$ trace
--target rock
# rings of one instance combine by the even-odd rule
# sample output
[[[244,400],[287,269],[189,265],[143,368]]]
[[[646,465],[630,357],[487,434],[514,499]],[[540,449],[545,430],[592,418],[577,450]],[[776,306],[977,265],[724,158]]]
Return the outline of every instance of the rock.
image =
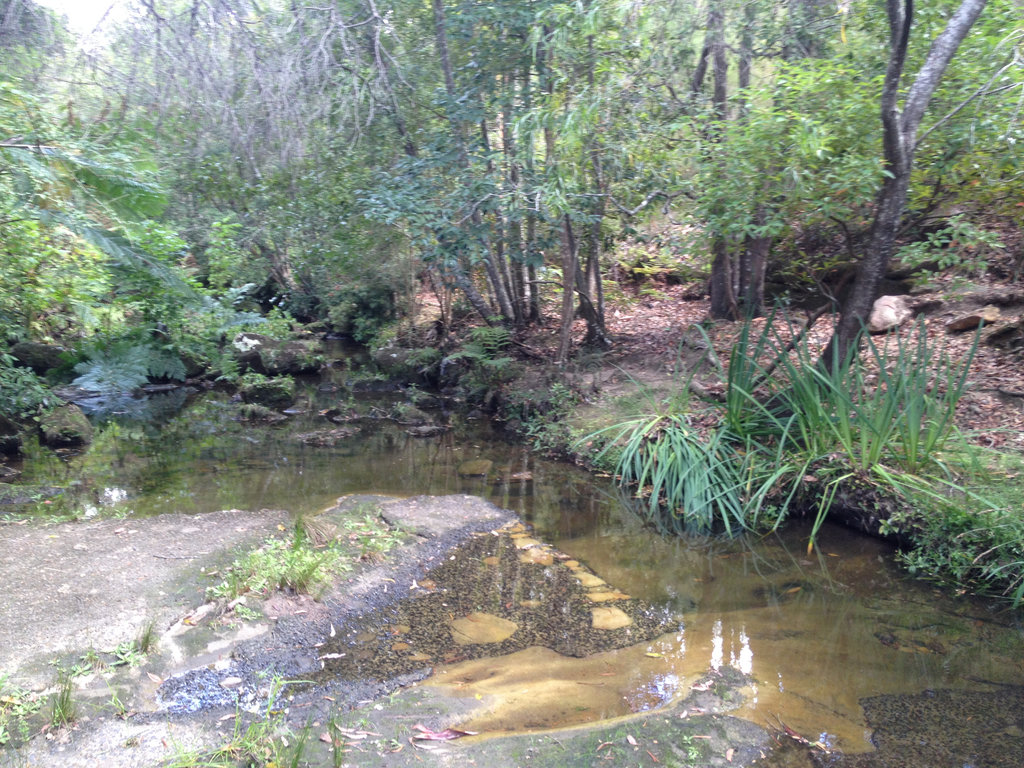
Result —
[[[46,498],[57,496],[65,492],[61,488],[50,486],[26,485],[12,485],[5,482],[0,482],[0,505],[30,504]],[[7,479],[14,479],[12,476]]]
[[[40,421],[41,440],[44,444],[52,447],[85,445],[90,442],[93,436],[93,427],[79,407],[73,404],[65,404],[54,409],[43,415]]]
[[[251,382],[241,385],[239,392],[245,403],[260,405],[272,409],[283,409],[293,404],[295,399],[295,383],[293,379],[286,377],[274,377]]]
[[[897,327],[911,317],[913,313],[904,298],[900,296],[883,296],[875,301],[868,322],[868,332],[873,333],[880,333]]]
[[[236,358],[240,365],[270,376],[294,375],[317,372],[323,363],[317,346],[309,342],[295,341],[282,341],[254,333],[239,333],[232,342]]]
[[[947,332],[958,332],[970,330],[978,328],[981,324],[990,325],[996,322],[1000,319],[1001,315],[999,308],[993,305],[986,305],[980,309],[960,316],[945,325]]]
[[[25,341],[15,344],[11,349],[11,355],[22,365],[31,369],[36,373],[41,375],[52,369],[60,366],[62,362],[61,357],[65,350],[58,346],[36,342]]]
[[[254,403],[248,403],[242,405],[239,411],[241,420],[250,422],[277,423],[287,420],[286,416],[270,408]]]
[[[498,643],[512,636],[519,627],[516,623],[491,614],[475,612],[464,617],[454,620],[451,625],[452,636],[455,642],[460,645],[465,645],[481,643]]]
[[[432,417],[411,404],[400,404],[395,409],[393,414],[396,421],[400,424],[410,426],[420,426],[432,424],[433,420]]]
[[[464,462],[458,466],[457,471],[458,475],[462,477],[478,477],[488,475],[493,465],[493,461],[485,459],[478,459]]]
[[[20,453],[22,442],[18,425],[14,422],[2,414],[0,414],[0,454],[13,455]]]
[[[984,335],[984,343],[998,348],[1007,349],[1019,348],[1024,346],[1024,318],[1020,318],[1014,322],[1001,325],[987,330]]]
[[[592,608],[592,626],[596,629],[609,630],[621,628],[632,625],[633,621],[628,614],[616,607],[612,606],[601,605]]]
[[[319,447],[331,447],[335,446],[339,443],[352,437],[360,432],[359,427],[340,427],[327,430],[320,430],[313,432],[295,435],[293,439],[304,444]]]
[[[426,425],[409,427],[406,432],[414,437],[426,438],[436,436],[447,432],[449,428],[447,426],[436,424],[430,424]]]
[[[531,548],[519,555],[519,562],[530,564],[544,565],[544,566],[553,564],[554,560],[554,556],[551,551],[541,548]]]

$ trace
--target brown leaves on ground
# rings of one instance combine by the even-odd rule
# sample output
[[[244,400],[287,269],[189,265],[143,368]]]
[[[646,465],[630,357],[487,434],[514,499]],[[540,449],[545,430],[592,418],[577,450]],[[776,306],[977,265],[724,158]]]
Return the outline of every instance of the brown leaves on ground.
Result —
[[[697,378],[711,396],[720,395],[724,388],[720,375],[715,369],[714,358],[727,366],[730,351],[740,332],[740,323],[721,321],[707,324],[709,304],[706,298],[695,299],[693,286],[661,286],[626,303],[606,307],[606,326],[614,341],[614,348],[599,361],[601,366],[620,368],[642,383],[654,377],[679,377],[678,371],[702,359],[705,363]],[[971,442],[991,448],[1024,450],[1024,351],[1016,349],[1005,350],[980,343],[973,360],[964,393],[957,410],[957,425]],[[935,349],[955,362],[966,359],[976,335],[971,332],[950,333],[945,324],[962,313],[995,300],[1002,306],[1002,318],[1011,321],[1024,315],[1024,291],[994,283],[973,283],[969,290],[960,287],[953,277],[936,276],[935,291],[906,298],[919,316],[923,315],[927,336]],[[557,319],[549,319],[548,326],[538,329],[526,342],[533,348],[553,353],[557,340]],[[825,347],[833,331],[831,316],[819,318],[807,335],[807,343],[815,353]],[[804,326],[808,313],[794,308],[783,315],[797,332]],[[916,324],[910,320],[898,332],[905,345],[910,340]],[[579,319],[574,326],[574,339],[579,346],[585,334],[585,324]],[[874,336],[876,345],[896,344],[895,337]],[[777,324],[783,342],[789,339],[786,321]],[[765,318],[754,319],[754,334],[764,328]],[[704,333],[711,342],[708,350]],[[704,332],[695,327],[703,323]]]

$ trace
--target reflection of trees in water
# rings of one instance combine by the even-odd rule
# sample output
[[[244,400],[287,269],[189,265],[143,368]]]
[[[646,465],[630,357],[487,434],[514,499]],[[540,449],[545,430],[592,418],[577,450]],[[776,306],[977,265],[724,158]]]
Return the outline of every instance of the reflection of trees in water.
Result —
[[[112,420],[142,422],[154,425],[164,425],[177,415],[187,403],[189,396],[195,394],[196,390],[188,387],[178,387],[172,390],[139,396],[132,393],[114,393],[82,398],[75,401],[80,407],[93,421],[103,422]]]

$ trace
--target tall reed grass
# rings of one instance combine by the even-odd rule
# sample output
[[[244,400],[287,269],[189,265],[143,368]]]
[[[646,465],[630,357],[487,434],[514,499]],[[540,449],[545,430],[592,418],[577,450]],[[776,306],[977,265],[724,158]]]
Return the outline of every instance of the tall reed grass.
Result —
[[[852,480],[877,486],[881,494],[905,495],[941,478],[946,490],[956,476],[944,457],[944,448],[957,433],[953,419],[977,345],[977,338],[968,355],[956,362],[929,340],[925,323],[919,322],[905,338],[894,334],[880,341],[863,337],[863,355],[822,365],[818,355],[792,325],[781,332],[786,321],[774,313],[756,333],[750,320],[743,325],[730,354],[724,409],[718,426],[700,431],[691,427],[684,412],[661,413],[624,422],[583,437],[580,442],[604,441],[599,460],[612,451],[619,453],[615,471],[623,484],[633,486],[646,503],[647,515],[669,531],[734,532],[777,527],[804,493],[811,471],[820,490],[809,549],[839,489]]]

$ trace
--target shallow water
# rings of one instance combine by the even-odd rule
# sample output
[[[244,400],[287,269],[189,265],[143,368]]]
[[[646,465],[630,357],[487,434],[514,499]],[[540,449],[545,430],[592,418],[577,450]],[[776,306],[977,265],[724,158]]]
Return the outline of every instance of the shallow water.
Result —
[[[816,553],[806,555],[806,533],[799,525],[764,539],[665,538],[644,527],[610,482],[565,464],[543,460],[508,440],[490,422],[452,419],[452,431],[433,438],[416,438],[389,420],[354,421],[359,433],[330,447],[311,447],[294,438],[296,434],[335,428],[319,412],[343,403],[339,392],[320,392],[311,382],[304,394],[306,406],[283,427],[240,423],[236,408],[225,395],[205,394],[179,412],[181,393],[168,400],[160,424],[123,418],[102,428],[88,452],[59,456],[42,449],[31,450],[23,465],[25,483],[70,487],[65,495],[36,504],[37,514],[150,515],[168,511],[198,513],[227,508],[284,508],[296,513],[317,512],[349,492],[405,495],[464,493],[480,495],[514,511],[534,526],[534,535],[661,617],[670,616],[671,630],[639,643],[578,658],[562,655],[558,644],[494,645],[508,656],[452,661],[436,671],[435,682],[493,703],[469,728],[488,732],[552,727],[652,709],[686,693],[712,667],[734,665],[757,680],[742,714],[765,726],[781,721],[808,738],[854,753],[871,747],[860,698],[943,688],[990,690],[992,683],[1024,683],[1024,632],[1019,622],[989,603],[954,598],[897,571],[888,546],[848,531],[825,526]],[[487,477],[461,475],[459,467],[480,458],[493,462]]]

